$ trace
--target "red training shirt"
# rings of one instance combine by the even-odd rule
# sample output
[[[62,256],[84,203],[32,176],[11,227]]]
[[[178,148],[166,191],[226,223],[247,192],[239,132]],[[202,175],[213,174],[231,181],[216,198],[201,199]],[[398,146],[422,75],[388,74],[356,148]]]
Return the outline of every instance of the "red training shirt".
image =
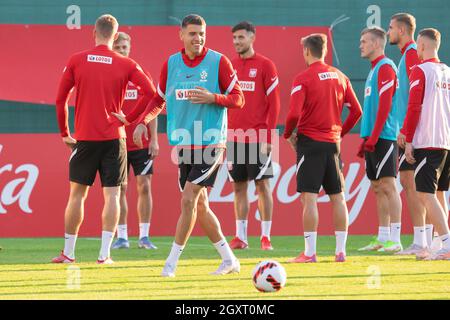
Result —
[[[75,130],[74,139],[81,140],[101,141],[117,139],[126,137],[124,126],[111,112],[120,113],[125,95],[128,82],[132,82],[141,88],[143,95],[135,108],[141,108],[146,106],[154,94],[155,89],[152,83],[136,62],[113,51],[107,45],[99,45],[92,49],[77,53],[72,56],[65,68],[59,86],[56,102],[56,108],[58,123],[62,137],[69,136],[68,119],[68,102],[71,92],[74,86],[77,90],[75,106]]]
[[[324,142],[335,143],[353,128],[361,116],[362,110],[357,98],[354,92],[349,79],[338,69],[326,64],[322,60],[312,64],[305,70],[297,75],[293,83],[291,94],[289,110],[286,122],[284,137],[289,138],[297,125],[298,130],[298,134],[303,134],[314,140]],[[344,104],[348,107],[350,112],[344,124],[342,126],[341,115]]]
[[[256,53],[251,57],[247,58],[243,58],[239,56],[232,60],[232,64],[236,70],[240,85],[245,97],[245,105],[243,109],[235,109],[229,110],[228,117],[228,125],[229,129],[241,129],[245,131],[251,129],[259,130],[260,129],[271,130],[276,128],[280,107],[279,79],[275,65],[271,60],[262,55]],[[265,136],[257,134],[254,138],[257,141],[265,140]],[[242,137],[242,141],[238,137],[234,135],[231,140],[243,142],[245,137]],[[267,132],[267,137],[270,142],[270,132]],[[255,135],[248,135],[249,139]]]

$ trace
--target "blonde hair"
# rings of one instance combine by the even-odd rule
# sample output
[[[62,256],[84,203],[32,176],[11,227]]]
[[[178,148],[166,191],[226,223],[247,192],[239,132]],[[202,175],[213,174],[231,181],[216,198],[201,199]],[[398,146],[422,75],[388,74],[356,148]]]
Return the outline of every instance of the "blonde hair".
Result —
[[[95,25],[95,29],[98,35],[103,38],[106,39],[111,39],[117,31],[119,25],[115,17],[109,14],[107,14],[100,16],[96,21]]]

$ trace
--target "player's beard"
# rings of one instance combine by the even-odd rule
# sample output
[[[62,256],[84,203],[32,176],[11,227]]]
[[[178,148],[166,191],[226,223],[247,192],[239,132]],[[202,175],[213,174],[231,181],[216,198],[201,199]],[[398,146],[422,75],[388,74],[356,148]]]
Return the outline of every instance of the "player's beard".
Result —
[[[237,53],[241,54],[239,55],[244,55],[250,50],[250,46],[246,47],[243,47],[243,49]]]

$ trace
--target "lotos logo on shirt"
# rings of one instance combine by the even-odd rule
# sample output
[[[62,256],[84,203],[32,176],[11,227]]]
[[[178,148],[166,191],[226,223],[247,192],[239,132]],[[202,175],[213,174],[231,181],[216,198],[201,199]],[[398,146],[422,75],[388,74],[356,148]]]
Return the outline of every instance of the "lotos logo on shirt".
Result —
[[[255,82],[253,81],[239,81],[240,86],[243,92],[244,91],[255,91]]]
[[[249,77],[254,78],[256,77],[257,73],[257,69],[253,68],[249,70]]]
[[[323,72],[325,73],[320,73],[318,74],[319,78],[321,81],[323,80],[338,79],[338,74],[335,72]]]
[[[192,96],[194,91],[196,91],[193,89],[176,89],[175,92],[176,100],[188,100],[190,96]]]
[[[366,87],[365,90],[365,95],[363,96],[367,97],[371,95],[371,87]]]
[[[87,60],[88,62],[101,63],[108,64],[112,64],[112,57],[103,56],[95,55],[89,55],[87,56]]]
[[[439,81],[436,81],[436,88],[441,89],[447,90],[448,88],[450,91],[450,83],[443,82]]]
[[[124,100],[136,100],[138,97],[138,90],[134,89],[130,89],[132,90],[126,90],[125,96]]]

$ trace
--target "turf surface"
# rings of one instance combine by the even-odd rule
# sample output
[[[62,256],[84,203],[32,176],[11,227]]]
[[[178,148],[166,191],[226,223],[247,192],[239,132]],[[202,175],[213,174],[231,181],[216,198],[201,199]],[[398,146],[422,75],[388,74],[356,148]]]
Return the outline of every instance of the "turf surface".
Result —
[[[217,252],[205,237],[194,237],[190,239],[179,264],[176,278],[167,279],[159,276],[171,245],[172,237],[156,237],[151,240],[158,246],[158,250],[137,249],[137,238],[130,238],[131,249],[112,250],[112,256],[116,263],[112,265],[95,265],[100,244],[100,239],[82,238],[78,240],[76,255],[77,263],[72,265],[57,265],[49,263],[50,259],[58,254],[63,244],[63,239],[10,239],[0,238],[0,275],[0,299],[212,299],[450,299],[450,261],[416,261],[413,256],[394,256],[382,253],[360,253],[356,249],[367,244],[371,238],[367,236],[350,236],[348,242],[348,261],[342,264],[334,263],[334,237],[321,236],[318,240],[318,264],[287,264],[287,260],[297,255],[303,248],[303,237],[273,237],[272,241],[275,251],[260,251],[258,238],[250,238],[250,249],[235,252],[241,262],[241,273],[218,277],[210,276],[209,272],[214,271],[220,263]],[[252,286],[251,271],[260,260],[274,258],[286,267],[288,278],[286,287],[276,293],[260,293]],[[402,238],[403,244],[409,244],[412,240],[409,235]]]

